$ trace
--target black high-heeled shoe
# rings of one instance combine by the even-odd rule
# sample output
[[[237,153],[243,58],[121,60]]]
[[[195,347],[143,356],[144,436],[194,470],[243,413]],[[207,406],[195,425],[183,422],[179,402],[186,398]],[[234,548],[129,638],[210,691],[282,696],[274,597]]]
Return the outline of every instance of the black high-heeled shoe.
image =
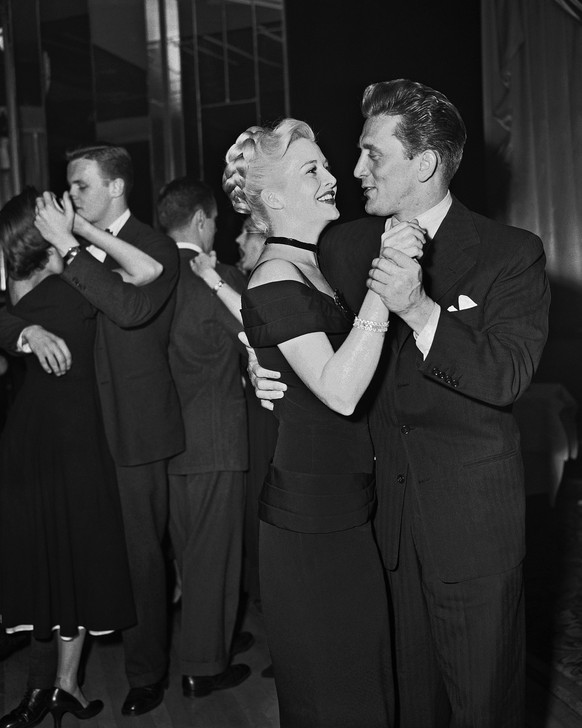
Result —
[[[102,700],[91,700],[85,708],[74,696],[59,688],[55,688],[52,694],[50,702],[50,711],[54,720],[54,728],[60,728],[63,715],[69,712],[77,718],[81,720],[91,718],[100,713],[104,706]]]

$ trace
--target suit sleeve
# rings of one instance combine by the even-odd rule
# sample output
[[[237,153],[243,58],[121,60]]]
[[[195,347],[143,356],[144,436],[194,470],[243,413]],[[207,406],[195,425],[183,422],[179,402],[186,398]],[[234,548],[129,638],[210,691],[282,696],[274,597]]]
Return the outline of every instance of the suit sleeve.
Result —
[[[322,273],[333,289],[340,289],[350,309],[355,313],[359,310],[367,291],[366,283],[373,259],[379,254],[381,237],[384,230],[385,218],[369,217],[333,227],[324,233],[320,241],[318,255]]]
[[[80,252],[62,274],[63,279],[75,288],[91,303],[117,325],[123,328],[132,328],[146,323],[157,314],[169,298],[177,283],[179,272],[179,261],[177,249],[172,240],[144,225],[140,228],[141,232],[139,241],[127,240],[147,253],[164,267],[160,277],[148,285],[138,287],[126,282],[115,272],[95,259],[91,254],[84,250]]]
[[[30,325],[30,323],[19,318],[8,312],[5,307],[0,310],[0,348],[11,354],[23,354],[17,350],[18,340],[23,329]]]
[[[511,246],[514,252],[501,267],[491,284],[483,303],[484,309],[479,327],[470,325],[457,313],[442,309],[433,342],[427,357],[418,367],[422,373],[457,391],[480,401],[497,406],[509,406],[527,389],[538,365],[547,338],[550,291],[545,269],[545,257],[541,240],[536,236],[530,234]]]
[[[230,312],[226,306],[217,299],[216,302],[216,317],[218,322],[235,342],[242,352],[246,351],[245,348],[238,339],[238,335],[243,329],[243,325]],[[242,273],[232,266],[221,266],[220,270],[220,274],[227,284],[231,286],[235,291],[241,294],[246,286],[246,280]]]

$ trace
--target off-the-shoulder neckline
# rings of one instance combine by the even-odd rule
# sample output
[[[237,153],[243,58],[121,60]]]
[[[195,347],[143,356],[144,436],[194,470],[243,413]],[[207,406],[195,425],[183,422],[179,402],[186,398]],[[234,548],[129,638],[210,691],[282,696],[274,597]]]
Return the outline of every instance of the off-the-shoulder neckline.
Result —
[[[249,293],[256,290],[270,286],[275,285],[287,284],[298,285],[307,290],[316,292],[333,302],[335,306],[335,300],[334,296],[322,291],[314,285],[310,286],[303,282],[298,280],[290,280],[286,279],[284,280],[271,281],[246,289]]]

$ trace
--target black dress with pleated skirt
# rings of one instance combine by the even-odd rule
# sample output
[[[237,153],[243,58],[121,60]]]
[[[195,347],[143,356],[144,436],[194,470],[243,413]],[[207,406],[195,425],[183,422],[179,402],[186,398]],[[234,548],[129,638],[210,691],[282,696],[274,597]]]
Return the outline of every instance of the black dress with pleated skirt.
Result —
[[[0,440],[0,611],[4,630],[32,629],[36,638],[48,638],[55,627],[59,626],[63,636],[75,636],[80,626],[97,633],[128,627],[136,623],[119,496],[114,467],[105,436],[94,368],[95,310],[79,293],[56,275],[50,275],[20,299],[11,311],[24,320],[38,324],[64,339],[72,353],[72,368],[61,377],[45,373],[34,354],[26,357],[26,375],[10,410]]]
[[[262,366],[280,372],[287,389],[282,399],[273,401],[280,426],[275,454],[259,500],[260,533],[259,560],[263,612],[279,702],[281,728],[385,728],[392,725],[394,695],[389,642],[389,611],[383,570],[370,523],[375,502],[372,448],[365,415],[341,416],[324,405],[295,374],[276,345],[309,332],[324,331],[336,351],[350,332],[353,318],[336,301],[306,282],[277,281],[252,288],[243,293],[242,310],[246,332]]]

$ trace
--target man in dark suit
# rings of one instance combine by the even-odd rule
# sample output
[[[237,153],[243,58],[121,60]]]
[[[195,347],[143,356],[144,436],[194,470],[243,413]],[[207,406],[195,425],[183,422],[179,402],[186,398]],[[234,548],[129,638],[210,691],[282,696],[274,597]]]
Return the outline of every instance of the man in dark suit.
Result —
[[[236,687],[251,674],[246,664],[231,664],[231,657],[251,647],[255,638],[248,632],[234,633],[239,604],[245,504],[245,472],[248,466],[248,448],[246,403],[242,383],[242,355],[244,350],[236,335],[241,331],[240,296],[246,281],[237,268],[217,262],[213,247],[216,228],[217,204],[211,188],[200,180],[183,177],[171,181],[161,190],[157,206],[159,222],[176,244],[180,254],[180,275],[177,293],[177,303],[170,335],[170,365],[179,396],[186,437],[186,450],[170,459],[168,466],[170,494],[170,534],[181,580],[182,598],[179,649],[183,695],[189,698],[203,697],[215,690]],[[234,299],[234,314],[229,311],[225,297]]]
[[[171,376],[168,359],[169,332],[175,304],[174,292],[178,277],[178,255],[172,240],[136,219],[130,212],[127,202],[133,179],[132,164],[128,152],[122,147],[96,146],[74,151],[68,157],[67,175],[71,198],[76,210],[74,231],[80,235],[89,234],[92,227],[108,231],[143,250],[163,266],[163,272],[154,282],[139,288],[127,283],[115,272],[112,260],[103,255],[99,260],[91,254],[93,247],[78,245],[60,251],[67,265],[61,277],[81,292],[99,311],[95,351],[98,384],[108,442],[116,465],[138,623],[123,634],[126,669],[130,690],[122,707],[123,715],[138,715],[154,708],[162,701],[168,662],[165,558],[162,543],[167,523],[167,459],[184,449],[184,437],[177,393]],[[65,342],[38,327],[24,327],[23,323],[3,315],[0,321],[0,339],[5,344],[9,339],[14,349],[16,337],[29,344],[47,371],[62,375],[72,363]],[[33,711],[22,705],[23,719],[13,725],[26,726]],[[49,664],[40,657],[33,664]]]
[[[459,165],[466,135],[460,114],[444,95],[421,84],[402,79],[370,85],[364,93],[362,108],[365,120],[360,140],[360,156],[354,173],[362,182],[368,214],[377,216],[334,227],[320,241],[321,269],[332,286],[341,288],[351,308],[357,311],[368,285],[380,294],[393,316],[382,359],[366,397],[377,460],[377,509],[375,527],[393,601],[399,728],[513,728],[524,724],[525,658],[522,561],[524,556],[524,488],[518,429],[510,405],[528,388],[546,340],[549,297],[542,243],[535,235],[474,214],[449,194],[448,185]],[[414,219],[427,234],[421,263],[390,248],[391,236],[401,234]],[[379,241],[386,225],[385,246],[379,256]]]

